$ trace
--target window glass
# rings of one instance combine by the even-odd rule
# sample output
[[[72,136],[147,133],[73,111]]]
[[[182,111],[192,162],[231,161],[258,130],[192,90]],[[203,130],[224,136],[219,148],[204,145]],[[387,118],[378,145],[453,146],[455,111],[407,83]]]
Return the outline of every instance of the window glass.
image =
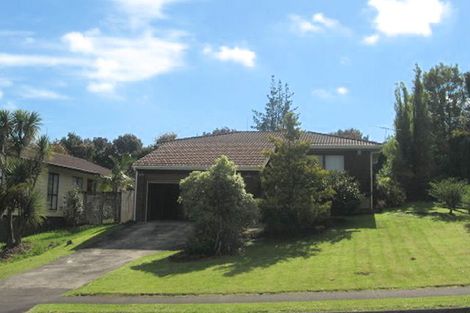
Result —
[[[90,193],[96,193],[97,187],[96,181],[92,179],[88,179],[87,182],[87,192]]]
[[[344,156],[342,155],[326,155],[325,158],[325,169],[329,170],[333,170],[343,172],[344,170]]]
[[[59,181],[59,175],[55,173],[49,173],[48,180],[48,191],[47,196],[48,208],[51,210],[57,210],[58,206],[58,201]]]
[[[78,188],[79,190],[83,190],[83,179],[82,177],[78,177],[74,176],[73,178],[72,176],[73,186],[74,188]]]

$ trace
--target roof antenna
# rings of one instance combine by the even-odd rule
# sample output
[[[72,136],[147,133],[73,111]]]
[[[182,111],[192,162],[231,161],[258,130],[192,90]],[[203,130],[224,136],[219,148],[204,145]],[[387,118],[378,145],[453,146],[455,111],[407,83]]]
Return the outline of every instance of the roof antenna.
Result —
[[[388,133],[389,131],[394,132],[395,130],[396,129],[384,126],[375,126],[377,127],[384,130],[384,141],[386,141],[388,137]]]

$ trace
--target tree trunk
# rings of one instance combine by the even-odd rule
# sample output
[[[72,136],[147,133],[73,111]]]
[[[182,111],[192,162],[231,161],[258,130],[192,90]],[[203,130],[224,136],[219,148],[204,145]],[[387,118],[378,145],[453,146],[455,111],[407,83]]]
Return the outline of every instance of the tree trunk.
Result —
[[[10,209],[7,214],[7,247],[9,248],[13,248],[17,246],[18,244],[15,237],[15,232],[13,216],[13,213]]]

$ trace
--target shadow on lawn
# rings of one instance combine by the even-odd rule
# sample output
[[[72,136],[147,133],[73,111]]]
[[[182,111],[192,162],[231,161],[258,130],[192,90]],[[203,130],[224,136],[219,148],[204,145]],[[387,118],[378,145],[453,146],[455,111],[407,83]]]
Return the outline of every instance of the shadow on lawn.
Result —
[[[250,245],[246,249],[241,255],[202,259],[194,261],[177,262],[173,261],[168,258],[161,259],[131,267],[134,270],[142,271],[153,274],[159,277],[174,276],[204,270],[208,268],[212,268],[216,271],[222,271],[224,276],[230,277],[249,272],[256,269],[267,268],[281,262],[285,262],[293,259],[302,258],[309,258],[321,252],[319,246],[323,243],[329,243],[334,244],[344,240],[350,240],[354,232],[359,232],[361,228],[375,228],[375,219],[373,215],[366,215],[342,219],[335,219],[335,226],[320,234],[299,237],[287,239],[276,239],[262,238],[255,241]]]
[[[451,222],[461,222],[470,221],[470,215],[467,210],[462,209],[458,209],[454,210],[454,214],[449,214],[448,210],[444,208],[444,212],[437,209],[434,203],[430,202],[417,202],[415,203],[407,204],[407,205],[396,209],[401,212],[414,215],[418,217],[430,217],[434,220],[438,221]]]

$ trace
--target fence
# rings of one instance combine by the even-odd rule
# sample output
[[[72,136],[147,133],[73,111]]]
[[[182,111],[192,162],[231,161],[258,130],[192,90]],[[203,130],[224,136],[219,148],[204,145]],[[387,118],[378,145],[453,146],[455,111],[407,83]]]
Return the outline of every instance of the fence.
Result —
[[[84,199],[85,219],[88,224],[100,224],[116,222],[124,223],[133,219],[134,205],[134,191],[124,191],[117,193],[106,193],[84,194]]]

